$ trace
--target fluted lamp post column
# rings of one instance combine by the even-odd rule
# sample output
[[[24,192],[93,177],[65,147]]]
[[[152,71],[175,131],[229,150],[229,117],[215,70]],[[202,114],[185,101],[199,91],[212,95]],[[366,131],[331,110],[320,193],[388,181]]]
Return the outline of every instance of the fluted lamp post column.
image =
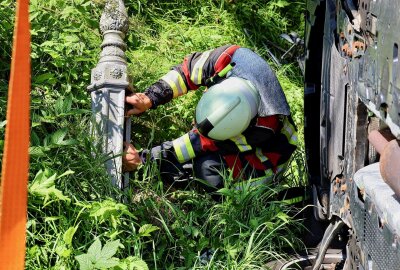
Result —
[[[103,36],[103,41],[101,45],[102,50],[98,64],[91,72],[91,83],[87,90],[91,93],[92,107],[92,112],[95,120],[92,126],[92,130],[104,153],[110,156],[106,163],[106,167],[111,179],[112,183],[122,189],[128,186],[128,175],[122,173],[122,164],[123,140],[130,141],[130,119],[124,117],[125,101],[125,94],[130,83],[127,71],[127,65],[125,52],[126,48],[126,44],[123,39],[128,30],[128,18],[123,0],[108,0],[106,4],[100,20],[100,29]]]

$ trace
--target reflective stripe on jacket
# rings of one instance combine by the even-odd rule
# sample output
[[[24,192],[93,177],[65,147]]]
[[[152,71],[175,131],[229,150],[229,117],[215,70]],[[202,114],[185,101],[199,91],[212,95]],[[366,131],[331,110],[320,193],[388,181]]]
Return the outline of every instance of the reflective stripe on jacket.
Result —
[[[256,170],[258,175],[263,175],[267,178],[282,173],[291,155],[295,150],[297,145],[297,131],[290,116],[270,116],[267,117],[255,119],[255,124],[251,125],[240,135],[225,141],[216,141],[203,136],[195,129],[172,142],[174,151],[177,159],[180,163],[186,162],[204,153],[211,152],[218,152],[223,156],[227,164],[233,171],[234,178],[241,178],[246,175],[245,171],[249,171]],[[262,182],[262,177],[256,181]]]
[[[195,90],[199,88],[199,86],[205,86],[206,80],[222,70],[230,63],[234,52],[240,47],[236,45],[226,45],[215,49],[200,53],[199,51],[186,56],[182,64],[174,66],[171,71],[166,74],[158,81],[146,89],[145,93],[151,100],[153,105],[152,108],[156,108],[158,105],[167,103],[172,99],[185,94],[190,90]]]

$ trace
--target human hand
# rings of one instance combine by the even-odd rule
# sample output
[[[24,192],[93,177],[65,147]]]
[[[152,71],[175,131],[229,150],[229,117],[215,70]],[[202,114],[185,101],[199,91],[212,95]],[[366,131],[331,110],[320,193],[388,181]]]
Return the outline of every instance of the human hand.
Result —
[[[132,144],[125,142],[124,143],[124,150],[125,154],[122,157],[122,163],[123,171],[127,172],[136,170],[138,166],[142,163],[138,152]]]
[[[143,93],[135,93],[131,95],[130,95],[125,98],[126,103],[133,106],[133,108],[128,110],[127,112],[127,116],[136,115],[137,115],[144,112],[152,107],[152,103],[149,97],[147,96]]]

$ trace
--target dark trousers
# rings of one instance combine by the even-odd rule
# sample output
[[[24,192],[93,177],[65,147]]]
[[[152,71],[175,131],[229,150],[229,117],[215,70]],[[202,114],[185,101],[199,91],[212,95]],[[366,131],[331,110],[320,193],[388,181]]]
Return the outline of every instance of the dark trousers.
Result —
[[[144,150],[142,153],[142,157],[145,161],[149,158],[158,163],[160,174],[163,180],[179,185],[179,182],[188,182],[186,180],[194,178],[204,180],[207,184],[204,189],[213,191],[224,186],[224,175],[228,173],[227,169],[228,167],[223,157],[218,152],[210,152],[196,157],[192,160],[182,164],[178,162],[173,150],[172,142],[168,141],[158,146],[155,147],[150,150]],[[249,179],[264,176],[258,172],[248,164],[242,160],[243,168],[240,178],[243,179]]]

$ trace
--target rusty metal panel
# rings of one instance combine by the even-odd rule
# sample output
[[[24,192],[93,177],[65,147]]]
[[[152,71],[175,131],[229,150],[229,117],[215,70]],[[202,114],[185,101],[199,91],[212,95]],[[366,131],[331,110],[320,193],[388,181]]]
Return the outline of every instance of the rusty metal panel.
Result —
[[[379,162],[365,167],[357,172],[354,177],[353,197],[354,203],[352,203],[350,209],[352,213],[358,213],[353,217],[354,227],[361,241],[362,251],[366,254],[364,263],[367,270],[368,264],[374,269],[390,270],[399,269],[400,257],[400,244],[398,240],[400,231],[400,200],[395,197],[393,191],[384,181],[380,173],[379,166]],[[358,188],[360,194],[355,193]]]

